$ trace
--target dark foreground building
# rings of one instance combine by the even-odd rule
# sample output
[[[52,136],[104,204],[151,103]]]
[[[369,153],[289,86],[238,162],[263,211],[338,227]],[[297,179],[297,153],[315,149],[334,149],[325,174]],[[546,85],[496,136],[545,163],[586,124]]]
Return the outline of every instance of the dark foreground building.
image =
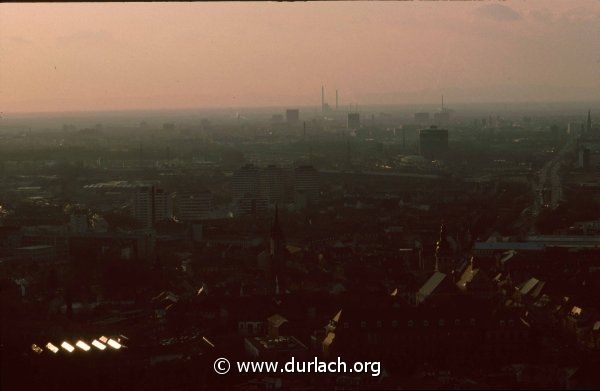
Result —
[[[430,128],[420,130],[419,135],[419,152],[421,156],[432,160],[443,159],[446,155],[449,149],[448,142],[448,130],[444,129],[440,129],[435,126],[431,126]]]

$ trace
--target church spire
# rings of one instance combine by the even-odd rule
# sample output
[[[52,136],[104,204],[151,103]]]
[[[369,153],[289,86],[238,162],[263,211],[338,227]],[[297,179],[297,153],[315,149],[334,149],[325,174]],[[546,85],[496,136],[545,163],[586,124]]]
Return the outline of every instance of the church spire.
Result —
[[[591,109],[589,109],[588,112],[586,127],[586,132],[588,132],[588,134],[591,130]]]
[[[283,281],[282,276],[285,259],[285,244],[283,232],[280,226],[278,208],[277,203],[275,207],[275,212],[272,225],[271,227],[269,248],[270,256],[270,266],[271,292],[277,295],[284,291]]]
[[[446,253],[450,250],[449,245],[447,238],[448,237],[447,228],[444,222],[442,222],[440,226],[440,229],[439,238],[436,244],[436,254],[441,254]]]
[[[445,223],[442,221],[440,228],[439,238],[436,244],[435,253],[435,271],[447,272],[447,264],[452,254],[452,251],[448,242],[448,238],[447,229]]]

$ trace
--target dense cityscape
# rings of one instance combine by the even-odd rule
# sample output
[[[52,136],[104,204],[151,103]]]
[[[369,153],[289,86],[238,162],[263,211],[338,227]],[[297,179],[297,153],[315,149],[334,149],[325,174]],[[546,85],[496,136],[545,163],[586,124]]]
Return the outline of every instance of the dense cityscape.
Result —
[[[313,390],[318,389],[599,389],[600,379],[600,103],[461,103],[446,95],[425,104],[358,105],[346,99],[344,86],[313,85],[312,104],[263,107],[21,114],[2,114],[0,121],[0,225],[1,389]],[[378,363],[377,372],[318,373],[299,369],[294,373],[232,370],[223,376],[217,370],[217,360],[286,362],[290,359]]]

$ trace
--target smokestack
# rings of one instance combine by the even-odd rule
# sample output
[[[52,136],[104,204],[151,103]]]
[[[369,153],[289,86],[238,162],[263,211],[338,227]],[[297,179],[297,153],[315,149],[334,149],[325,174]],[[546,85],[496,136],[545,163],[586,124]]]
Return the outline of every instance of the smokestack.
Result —
[[[444,97],[442,93],[442,103],[441,106],[443,112],[444,109]]]
[[[324,112],[325,105],[324,96],[324,86],[322,85],[322,111]]]
[[[338,110],[338,90],[336,89],[336,111]]]

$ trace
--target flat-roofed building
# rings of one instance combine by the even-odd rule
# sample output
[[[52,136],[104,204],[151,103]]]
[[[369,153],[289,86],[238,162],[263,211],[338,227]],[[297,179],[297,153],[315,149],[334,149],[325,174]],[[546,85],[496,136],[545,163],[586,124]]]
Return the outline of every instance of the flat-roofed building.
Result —
[[[360,128],[360,114],[355,112],[356,113],[348,113],[347,116],[347,129],[356,129]]]
[[[287,109],[286,112],[286,122],[291,123],[298,122],[299,120],[299,109]]]
[[[25,261],[52,261],[56,260],[56,254],[54,246],[48,245],[33,245],[31,246],[20,247],[15,250],[16,255],[19,259]]]
[[[294,171],[294,185],[295,199],[297,199],[300,195],[302,199],[306,199],[306,202],[310,204],[318,202],[320,190],[319,179],[319,173],[313,166],[307,165],[297,167]]]
[[[420,130],[419,135],[419,151],[421,156],[431,160],[443,159],[447,155],[449,148],[448,138],[449,138],[448,130],[438,128],[434,125],[429,128]]]
[[[165,190],[151,185],[146,186],[140,186],[136,188],[133,198],[133,214],[135,218],[146,227],[151,227],[155,222],[168,219],[172,217],[172,204],[170,196]]]
[[[187,192],[178,194],[175,196],[176,216],[179,220],[186,221],[191,221],[204,219],[208,218],[212,209],[212,193],[209,191],[203,191],[201,192]]]

